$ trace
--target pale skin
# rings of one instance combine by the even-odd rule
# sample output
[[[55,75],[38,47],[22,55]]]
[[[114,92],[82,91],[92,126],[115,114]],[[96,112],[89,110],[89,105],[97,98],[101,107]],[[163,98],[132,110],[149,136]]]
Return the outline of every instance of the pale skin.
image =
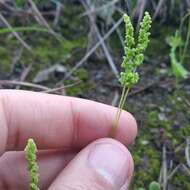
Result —
[[[23,151],[28,138],[33,138],[37,144],[38,150],[38,161],[40,169],[40,190],[50,189],[51,190],[113,190],[126,189],[133,175],[133,161],[131,156],[125,145],[128,145],[133,142],[137,133],[137,126],[135,120],[131,114],[125,111],[122,112],[121,116],[115,136],[115,140],[108,138],[114,121],[117,109],[110,106],[92,101],[76,98],[23,91],[9,90],[0,90],[0,185],[0,190],[27,190],[29,182],[27,170],[27,165]]]

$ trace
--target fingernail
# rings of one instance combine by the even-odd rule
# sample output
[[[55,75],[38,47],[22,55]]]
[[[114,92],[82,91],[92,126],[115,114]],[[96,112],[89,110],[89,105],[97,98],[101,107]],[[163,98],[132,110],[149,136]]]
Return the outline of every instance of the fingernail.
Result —
[[[97,173],[108,181],[112,184],[114,188],[120,188],[125,185],[126,186],[128,175],[129,177],[129,163],[130,165],[129,157],[127,151],[124,150],[116,144],[106,144],[100,143],[93,146],[88,158],[89,158],[89,162],[90,164]]]

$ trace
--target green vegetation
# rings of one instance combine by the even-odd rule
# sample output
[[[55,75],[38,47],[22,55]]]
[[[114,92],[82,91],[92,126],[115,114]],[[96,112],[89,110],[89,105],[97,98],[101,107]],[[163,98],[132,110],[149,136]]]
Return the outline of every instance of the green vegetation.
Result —
[[[172,69],[172,71],[175,76],[178,82],[181,79],[186,79],[188,74],[188,72],[184,67],[182,62],[180,61],[178,61],[177,56],[177,49],[181,47],[182,45],[182,41],[179,31],[176,31],[175,35],[173,36],[167,37],[167,39],[166,39],[168,44],[169,44],[171,48],[170,57]]]
[[[149,186],[148,190],[160,190],[160,185],[156,182],[151,182]],[[138,190],[146,190],[143,188],[138,188]]]
[[[141,76],[139,81],[130,92],[127,101],[127,110],[135,115],[139,128],[139,132],[134,144],[130,146],[130,150],[133,156],[135,165],[135,171],[134,180],[129,189],[136,190],[140,187],[144,187],[148,188],[150,182],[155,180],[158,181],[162,165],[162,146],[166,146],[166,151],[167,161],[173,165],[171,167],[168,163],[168,176],[178,165],[186,164],[184,152],[186,139],[190,134],[190,105],[189,101],[190,97],[189,75],[190,63],[189,49],[190,29],[190,14],[187,4],[188,1],[169,1],[158,7],[158,1],[154,0],[147,2],[144,8],[139,6],[138,0],[128,2],[123,8],[119,1],[112,6],[113,10],[109,24],[100,16],[102,12],[107,13],[107,5],[106,1],[88,1],[93,3],[95,10],[92,15],[94,16],[95,22],[103,38],[122,16],[123,12],[127,10],[133,23],[135,28],[141,28],[135,25],[140,19],[144,10],[148,10],[153,16],[157,7],[159,10],[152,27],[149,46],[147,48],[144,64],[137,68],[138,72],[128,78],[133,82],[137,82],[138,74]],[[36,75],[42,70],[50,68],[56,64],[63,66],[69,71],[80,62],[80,61],[98,41],[95,33],[94,33],[92,24],[88,21],[90,10],[85,10],[82,5],[76,1],[41,1],[37,0],[33,1],[49,25],[60,38],[57,39],[50,31],[34,18],[30,12],[31,8],[28,1],[21,0],[17,0],[8,5],[15,10],[3,9],[2,13],[12,27],[31,48],[32,53],[25,49],[12,33],[10,29],[3,25],[0,31],[0,79],[13,80],[20,81],[23,73],[27,70],[28,66],[32,65],[24,81],[32,83]],[[64,73],[56,73],[46,81],[39,83],[51,89],[76,83],[76,85],[65,89],[66,95],[82,97],[99,101],[105,103],[110,104],[114,98],[115,91],[119,91],[120,87],[107,62],[107,58],[100,45],[89,58],[85,60],[81,66],[68,78],[64,78]],[[122,53],[122,45],[121,41],[125,28],[122,23],[104,42],[113,59],[115,66],[120,69]],[[189,174],[182,169],[179,169],[168,182],[168,186],[177,190],[186,189],[190,189]],[[56,15],[57,2],[61,3],[62,8],[56,24],[54,23]],[[127,49],[127,51],[135,49],[138,42],[138,34],[134,34],[135,43],[133,48]],[[2,84],[2,88],[15,88],[15,85],[7,86]],[[27,88],[23,86],[19,86],[20,89],[36,90],[33,88]],[[122,67],[123,72],[125,73],[125,67]],[[118,38],[119,31],[121,39]]]
[[[33,190],[39,190],[38,186],[39,178],[39,168],[37,162],[37,155],[36,157],[37,148],[35,143],[33,139],[28,139],[28,140],[25,150],[26,158],[28,162],[28,169],[30,177],[30,188],[28,189]]]
[[[137,72],[136,71],[137,69],[143,61],[144,60],[144,56],[143,54],[146,49],[148,45],[150,32],[149,32],[151,25],[151,18],[148,12],[146,12],[142,22],[140,24],[140,28],[137,43],[134,37],[134,29],[130,19],[128,15],[124,14],[125,30],[126,30],[125,37],[125,46],[124,50],[125,54],[123,62],[121,66],[124,70],[124,72],[121,72],[119,80],[123,88],[122,93],[118,107],[118,112],[117,110],[115,122],[113,126],[113,133],[112,131],[113,135],[117,127],[120,116],[126,100],[128,94],[131,87],[135,85],[138,81],[139,80],[139,76]]]
[[[154,95],[146,97],[136,97],[136,101],[141,100],[142,104],[146,104],[146,108],[143,110],[139,110],[139,108],[127,109],[135,115],[141,125],[144,126],[140,131],[137,139],[136,140],[135,145],[131,147],[131,152],[132,152],[135,164],[135,172],[134,181],[131,186],[131,190],[136,189],[139,187],[147,186],[149,182],[159,178],[160,173],[162,161],[162,147],[164,143],[167,148],[168,152],[172,152],[174,163],[174,168],[179,164],[177,163],[186,164],[185,157],[183,150],[183,144],[185,139],[190,133],[190,125],[189,121],[190,117],[190,110],[188,106],[185,102],[183,98],[187,96],[183,89],[174,91],[172,94],[163,93],[162,100],[154,99],[153,98]],[[181,189],[180,183],[184,189],[188,189],[190,187],[190,183],[187,179],[189,175],[182,172],[177,172],[174,176],[169,182],[179,190]],[[132,102],[128,101],[128,107],[132,108],[131,107]],[[170,174],[173,171],[168,168]],[[157,105],[159,102],[159,107],[153,105]],[[186,114],[183,113],[186,111]]]
[[[82,68],[74,72],[73,76],[77,78],[75,79],[80,82],[71,88],[66,89],[67,95],[72,96],[81,95],[87,93],[88,93],[89,90],[93,88],[94,84],[89,81],[89,77],[88,73],[86,69],[82,69]],[[69,84],[68,85],[73,83],[75,81],[70,80],[66,80],[65,83],[65,85]]]

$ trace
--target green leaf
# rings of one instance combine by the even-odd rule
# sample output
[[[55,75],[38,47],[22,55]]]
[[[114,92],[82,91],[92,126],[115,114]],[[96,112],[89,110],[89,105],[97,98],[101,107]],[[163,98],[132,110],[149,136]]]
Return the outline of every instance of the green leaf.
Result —
[[[168,36],[166,39],[166,41],[168,44],[169,45],[173,48],[175,49],[183,44],[182,41],[182,39],[178,30],[176,31],[174,36]]]
[[[151,182],[149,186],[149,190],[160,190],[160,186],[159,183],[158,183],[154,181],[152,182]]]
[[[175,61],[176,62],[172,62],[172,70],[173,74],[177,77],[175,78],[181,79],[179,78],[183,79],[181,78],[186,79],[188,76],[188,72],[183,65],[179,62]]]
[[[167,43],[171,46],[170,55],[171,64],[172,72],[178,80],[181,79],[186,79],[188,76],[188,72],[183,65],[183,63],[179,61],[178,62],[177,55],[177,48],[181,46],[182,45],[182,41],[179,31],[176,31],[175,35],[173,36],[167,37],[166,39]]]

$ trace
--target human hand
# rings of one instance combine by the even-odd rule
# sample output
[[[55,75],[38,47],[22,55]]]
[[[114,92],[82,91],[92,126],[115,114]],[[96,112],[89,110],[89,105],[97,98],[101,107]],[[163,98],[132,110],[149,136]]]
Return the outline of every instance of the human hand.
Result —
[[[128,150],[122,143],[127,145],[134,141],[137,131],[137,127],[134,118],[127,112],[123,111],[121,116],[116,134],[117,141],[106,137],[108,137],[115,118],[116,108],[96,102],[76,98],[53,95],[23,91],[9,90],[0,90],[0,184],[0,190],[15,190],[28,189],[29,183],[27,169],[27,165],[23,150],[29,137],[33,138],[37,144],[38,150],[38,162],[40,169],[40,189],[59,190],[114,190],[125,189],[129,183],[133,173],[133,160]]]

